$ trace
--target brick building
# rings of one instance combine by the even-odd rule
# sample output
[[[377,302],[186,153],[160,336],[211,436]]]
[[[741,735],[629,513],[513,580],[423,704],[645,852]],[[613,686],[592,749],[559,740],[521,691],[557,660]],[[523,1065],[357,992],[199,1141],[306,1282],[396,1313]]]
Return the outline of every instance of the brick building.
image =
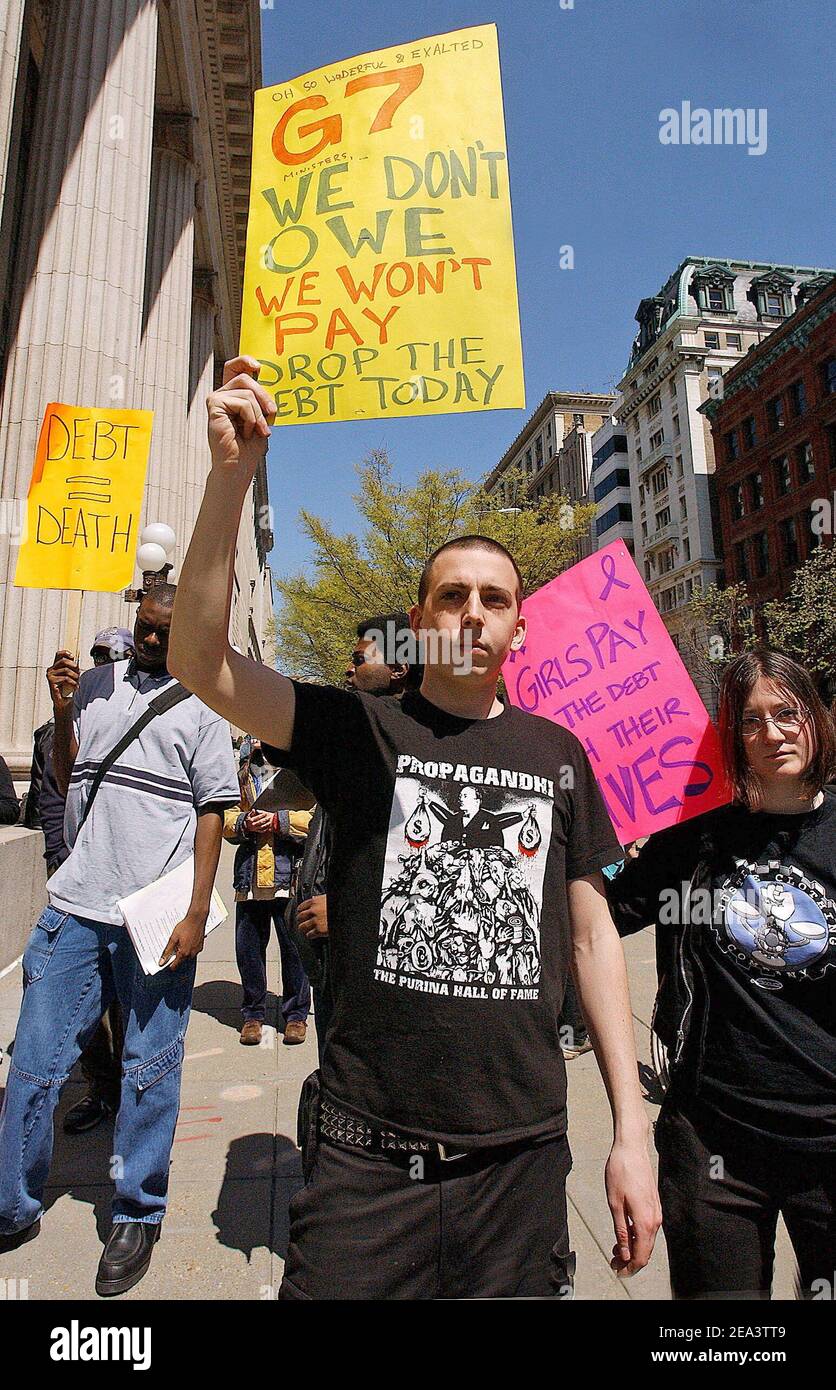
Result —
[[[656,294],[641,300],[635,317],[639,326],[627,370],[619,384],[618,417],[627,439],[636,562],[675,645],[690,625],[690,597],[721,578],[723,560],[715,500],[715,460],[711,429],[699,406],[721,395],[724,379],[761,349],[807,299],[807,285],[833,275],[833,268],[690,256],[681,263]],[[703,697],[710,701],[711,691],[702,687],[698,669],[693,674]]]
[[[795,570],[819,544],[832,542],[836,501],[836,277],[822,275],[802,287],[800,306],[787,320],[724,375],[722,399],[709,399],[699,408],[711,421],[716,463],[716,488],[726,583],[746,582],[756,611],[763,602],[786,596]]]

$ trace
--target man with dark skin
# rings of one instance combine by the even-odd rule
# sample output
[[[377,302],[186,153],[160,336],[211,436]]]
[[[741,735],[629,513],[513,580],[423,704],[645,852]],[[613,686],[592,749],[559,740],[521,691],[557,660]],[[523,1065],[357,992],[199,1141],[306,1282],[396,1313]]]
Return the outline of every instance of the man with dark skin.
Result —
[[[143,598],[134,626],[135,656],[129,661],[95,667],[81,675],[71,652],[61,649],[47,673],[56,718],[53,751],[56,781],[67,797],[64,834],[71,853],[48,882],[49,903],[35,927],[24,955],[24,995],[0,1123],[0,1254],[37,1236],[52,1149],[52,1117],[60,1091],[84,1045],[114,996],[121,1003],[125,1020],[121,1100],[114,1133],[114,1152],[119,1155],[111,1232],[100,1261],[95,1288],[101,1297],[123,1293],[145,1276],[165,1213],[171,1148],[178,1111],[184,1037],[190,1010],[197,956],[202,947],[220,849],[224,807],[237,801],[239,790],[228,724],[190,694],[151,719],[108,767],[92,803],[89,795],[96,771],[151,704],[175,685],[166,665],[175,588],[164,583]],[[194,851],[194,882],[188,909],[171,933],[155,974],[145,975],[126,928],[119,901],[188,861]]]
[[[194,891],[188,914],[174,929],[159,962],[175,970],[182,961],[197,956],[203,948],[206,918],[220,850],[220,832],[222,821],[216,808],[207,805],[199,816],[195,844],[196,875]],[[60,649],[47,673],[53,704],[55,723],[53,754],[57,782],[62,793],[66,796],[78,749],[72,721],[73,699],[80,676],[79,665],[68,650]],[[138,670],[157,676],[165,674],[172,609],[156,598],[152,589],[140,603],[134,627],[135,653],[134,661]],[[217,838],[217,851],[211,866],[212,847]],[[200,910],[205,900],[205,911]]]
[[[64,1114],[63,1125],[64,1133],[75,1135],[90,1132],[118,1111],[121,1082],[123,1019],[119,1002],[114,999],[80,1059],[81,1071],[88,1085],[85,1095]],[[43,831],[48,879],[68,856],[70,851],[64,841],[64,819],[67,797],[59,791],[56,781],[52,753],[54,718],[36,732],[30,791],[27,801],[27,823]],[[134,635],[125,628],[109,627],[98,632],[94,638],[90,653],[94,666],[127,660],[135,654]],[[29,820],[30,801],[34,818]]]
[[[400,695],[406,687],[410,669],[409,664],[402,662],[386,662],[385,655],[378,648],[373,634],[379,630],[376,624],[392,620],[372,619],[358,625],[358,636],[347,664],[343,683],[346,689],[357,690],[370,694]],[[409,622],[404,614],[404,621]]]

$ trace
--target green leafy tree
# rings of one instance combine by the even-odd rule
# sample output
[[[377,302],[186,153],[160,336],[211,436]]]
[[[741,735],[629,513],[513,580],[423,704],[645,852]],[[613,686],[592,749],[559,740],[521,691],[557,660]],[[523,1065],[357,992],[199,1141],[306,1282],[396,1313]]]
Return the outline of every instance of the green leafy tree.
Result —
[[[527,498],[522,472],[506,475],[508,502],[465,477],[459,470],[426,470],[412,487],[396,480],[386,451],[375,451],[358,467],[359,489],[354,500],[363,525],[361,534],[338,535],[323,520],[304,510],[299,520],[315,549],[314,578],[301,574],[277,582],[282,602],[275,628],[282,668],[311,679],[340,680],[359,618],[408,608],[416,601],[420,575],[427,558],[436,548],[455,536],[478,531],[501,542],[516,556],[528,595],[579,559],[581,541],[589,532],[595,508],[570,504],[565,497],[549,496],[534,504]]]
[[[680,631],[680,653],[698,688],[718,693],[724,669],[731,657],[756,645],[757,635],[752,603],[745,584],[737,583],[721,589],[715,583],[694,592],[684,614],[684,621]]]
[[[773,601],[764,606],[764,615],[769,642],[804,664],[817,679],[829,701],[836,697],[836,547],[830,546],[815,551],[806,562],[795,571],[790,589],[785,599]]]
[[[271,612],[267,618],[265,624],[263,647],[263,659],[266,664],[270,665],[274,664],[277,638],[277,627],[275,614]]]

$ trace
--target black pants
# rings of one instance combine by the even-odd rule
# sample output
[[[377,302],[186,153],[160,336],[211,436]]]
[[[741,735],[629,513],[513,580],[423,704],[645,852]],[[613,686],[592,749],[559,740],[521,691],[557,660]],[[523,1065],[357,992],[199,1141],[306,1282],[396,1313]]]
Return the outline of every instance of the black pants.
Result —
[[[571,1296],[574,1259],[569,1247],[565,1183],[572,1164],[566,1136],[537,1143],[507,1147],[446,1162],[426,1156],[377,1157],[329,1143],[319,1143],[308,1184],[291,1200],[289,1245],[280,1299],[398,1300],[505,1297],[557,1298]]]
[[[656,1146],[659,1153],[659,1185],[673,1294],[676,1299],[769,1299],[771,1288],[777,1219],[782,1214],[797,1260],[803,1297],[832,1296],[836,1265],[836,1155],[817,1155],[751,1142],[717,1117],[694,1111],[688,1117],[668,1103],[662,1108],[656,1128]]]

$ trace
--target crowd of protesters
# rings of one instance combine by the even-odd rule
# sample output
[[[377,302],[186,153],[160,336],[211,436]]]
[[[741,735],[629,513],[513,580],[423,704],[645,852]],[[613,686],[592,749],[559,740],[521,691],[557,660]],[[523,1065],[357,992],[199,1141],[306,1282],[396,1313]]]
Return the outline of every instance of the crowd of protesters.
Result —
[[[228,641],[229,597],[239,515],[269,434],[274,405],[251,359],[235,359],[208,403],[212,472],[178,587],[158,586],[140,604],[135,631],[98,634],[87,673],[62,651],[48,673],[55,719],[38,731],[26,823],[45,830],[50,898],[24,953],[24,995],[0,1123],[0,1254],[38,1235],[59,1090],[80,1055],[91,1091],[66,1119],[77,1133],[116,1112],[114,1221],[95,1282],[100,1295],[120,1294],[144,1277],[163,1221],[186,1026],[222,836],[234,844],[235,948],[243,988],[241,1043],[259,1044],[266,1019],[266,947],[275,928],[281,957],[283,1041],[303,1043],[313,990],[319,1065],[303,1086],[298,1122],[305,1185],[293,1199],[281,1300],[570,1296],[575,1272],[567,1219],[566,1062],[593,1048],[612,1109],[613,1141],[603,1178],[615,1236],[611,1267],[626,1276],[647,1265],[662,1224],[675,1299],[769,1298],[778,1215],[787,1223],[803,1297],[834,1278],[836,1258],[836,813],[834,724],[806,670],[782,654],[762,649],[730,660],[722,684],[718,722],[732,803],[654,835],[639,849],[619,846],[587,756],[569,731],[503,703],[496,693],[502,662],[525,642],[521,576],[511,553],[487,536],[456,537],[428,558],[411,612],[360,618],[342,689],[299,682],[244,657]],[[659,1189],[648,1156],[649,1127],[639,1083],[621,936],[654,927],[659,983],[653,1026],[666,1052],[665,1096],[655,1130]],[[195,854],[193,902],[164,950],[159,974],[145,976],[122,927],[117,901]],[[450,639],[403,660],[409,637],[424,629]],[[308,803],[276,800],[283,775],[310,793]],[[235,768],[229,725],[249,731]]]

